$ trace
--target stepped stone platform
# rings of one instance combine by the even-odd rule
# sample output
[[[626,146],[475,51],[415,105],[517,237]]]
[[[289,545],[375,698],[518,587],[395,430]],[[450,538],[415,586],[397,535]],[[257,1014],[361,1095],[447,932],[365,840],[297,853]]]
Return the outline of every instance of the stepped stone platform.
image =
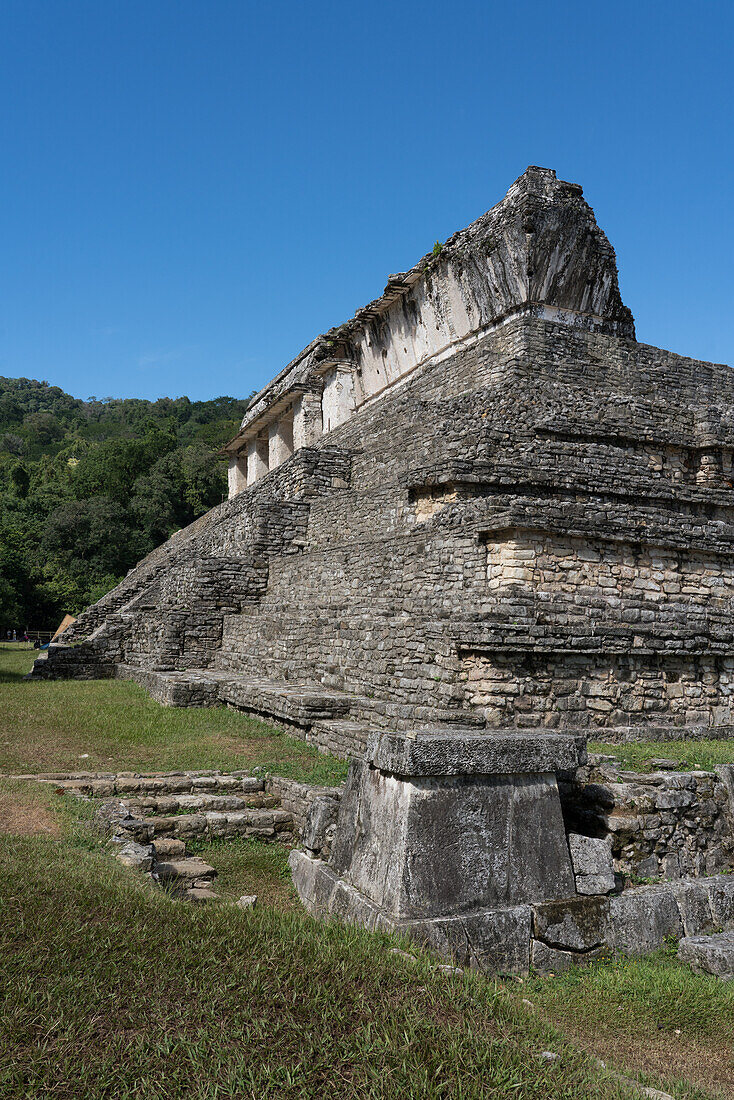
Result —
[[[406,272],[391,276],[382,295],[347,322],[314,341],[255,397],[237,434],[224,449],[230,463],[230,498],[147,556],[119,585],[79,617],[32,673],[38,677],[132,676],[168,705],[229,705],[290,726],[293,731],[342,756],[364,751],[369,728],[408,730],[428,726],[577,730],[604,740],[731,736],[734,729],[734,376],[728,367],[690,359],[636,342],[633,316],[621,298],[614,252],[577,185],[561,181],[549,170],[531,166],[495,207]]]
[[[131,676],[167,706],[232,706],[285,727],[320,748],[354,760],[344,800],[318,796],[304,813],[304,852],[292,864],[303,898],[313,909],[374,925],[411,928],[443,950],[510,967],[579,961],[602,949],[652,949],[664,934],[698,933],[713,916],[718,887],[693,888],[731,866],[733,776],[728,773],[650,783],[589,773],[582,740],[614,741],[727,738],[734,733],[734,374],[729,367],[685,357],[637,342],[633,316],[620,294],[615,254],[578,185],[557,179],[552,170],[530,166],[495,206],[409,270],[390,276],[382,294],[345,323],[318,337],[255,396],[237,434],[227,444],[230,498],[148,555],[114,589],[81,615],[31,673],[38,678]],[[623,874],[694,883],[684,894],[665,884],[619,892]],[[213,815],[274,813],[267,806],[189,814],[225,828]],[[543,906],[571,905],[566,921]]]

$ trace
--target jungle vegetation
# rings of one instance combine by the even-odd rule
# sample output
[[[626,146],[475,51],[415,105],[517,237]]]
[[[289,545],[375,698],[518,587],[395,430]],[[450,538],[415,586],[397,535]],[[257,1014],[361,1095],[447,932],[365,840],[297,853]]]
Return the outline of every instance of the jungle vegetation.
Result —
[[[65,613],[75,614],[109,590],[139,559],[176,531],[222,500],[226,492],[226,469],[217,449],[236,432],[249,400],[225,396],[206,401],[191,401],[188,397],[164,398],[153,402],[140,399],[78,399],[41,380],[0,378],[0,631],[53,630]]]

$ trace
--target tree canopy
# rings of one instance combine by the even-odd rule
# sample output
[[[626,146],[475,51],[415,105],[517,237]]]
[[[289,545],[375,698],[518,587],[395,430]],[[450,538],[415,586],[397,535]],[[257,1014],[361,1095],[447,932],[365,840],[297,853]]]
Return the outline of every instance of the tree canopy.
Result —
[[[78,399],[41,380],[0,378],[0,630],[53,630],[65,613],[76,614],[107,591],[147,552],[223,499],[226,493],[226,471],[217,449],[236,432],[249,401],[225,396],[208,401],[163,398],[153,402],[137,399]]]

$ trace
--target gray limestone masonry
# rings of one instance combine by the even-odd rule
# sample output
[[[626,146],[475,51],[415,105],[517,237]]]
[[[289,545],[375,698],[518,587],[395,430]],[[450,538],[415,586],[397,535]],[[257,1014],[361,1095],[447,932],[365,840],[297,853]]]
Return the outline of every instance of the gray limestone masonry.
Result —
[[[391,277],[384,295],[339,328],[317,340],[257,396],[227,454],[244,467],[233,481],[233,496],[150,554],[117,587],[81,615],[33,676],[131,676],[169,706],[226,704],[276,721],[322,748],[346,756],[363,751],[367,729],[458,727],[596,732],[605,739],[729,735],[734,728],[734,499],[734,376],[728,367],[689,359],[636,342],[631,315],[620,299],[614,253],[578,188],[533,167],[491,211],[402,276]]]
[[[289,860],[294,883],[307,909],[322,920],[331,917],[379,931],[400,931],[461,965],[498,972],[560,971],[615,952],[636,955],[657,951],[667,939],[707,935],[717,928],[734,930],[734,876],[719,874],[639,886],[626,883],[614,873],[609,840],[566,832],[555,774],[526,772],[495,774],[477,772],[470,753],[463,774],[452,759],[444,775],[435,766],[427,777],[420,738],[385,733],[371,736],[369,759],[353,760],[337,813],[332,844],[328,853],[304,835],[304,851],[293,850]],[[414,740],[419,741],[418,751],[407,751]]]
[[[492,209],[406,272],[390,276],[384,293],[345,323],[313,341],[254,398],[236,436],[225,447],[231,497],[143,559],[111,592],[85,611],[33,669],[34,677],[133,678],[166,706],[231,706],[288,730],[323,750],[352,759],[345,793],[300,791],[280,780],[282,805],[237,804],[245,791],[209,791],[221,801],[181,814],[194,790],[181,788],[171,815],[155,804],[159,839],[218,834],[231,827],[300,833],[305,851],[292,855],[293,879],[310,910],[378,928],[398,928],[469,964],[498,970],[560,969],[609,950],[654,950],[667,935],[699,936],[734,925],[732,866],[732,772],[628,774],[586,759],[586,737],[612,742],[734,736],[734,375],[728,366],[697,361],[637,342],[632,315],[620,298],[615,255],[578,186],[531,166]],[[139,789],[141,821],[155,792]],[[147,843],[144,824],[128,842]]]
[[[562,776],[559,785],[565,820],[569,828],[586,835],[603,839],[611,853],[615,872],[633,880],[662,877],[670,881],[691,876],[710,875],[731,870],[734,853],[734,813],[732,765],[721,766],[716,772],[657,772],[646,774],[622,771],[609,763],[587,765],[571,775]]]

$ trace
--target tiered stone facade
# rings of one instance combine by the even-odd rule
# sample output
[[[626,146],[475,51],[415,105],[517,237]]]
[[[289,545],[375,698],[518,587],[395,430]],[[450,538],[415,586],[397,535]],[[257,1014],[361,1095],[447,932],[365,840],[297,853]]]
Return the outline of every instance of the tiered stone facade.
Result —
[[[391,277],[383,295],[347,323],[313,342],[258,395],[229,445],[231,499],[159,548],[75,623],[34,676],[128,676],[169,705],[231,705],[285,726],[324,749],[354,758],[343,796],[283,789],[282,828],[298,820],[304,849],[290,858],[299,893],[311,910],[387,930],[398,928],[471,965],[509,971],[573,966],[607,950],[654,951],[669,936],[734,928],[734,882],[731,875],[731,775],[609,776],[587,769],[585,741],[594,731],[608,741],[731,736],[734,680],[734,376],[728,367],[689,359],[635,342],[634,322],[619,293],[614,253],[576,186],[529,168],[496,207],[407,272]],[[265,807],[178,816],[173,830],[276,829],[274,815]],[[627,888],[636,877],[676,880]]]
[[[232,497],[150,555],[119,586],[81,616],[65,637],[79,645],[55,649],[36,675],[130,675],[171,704],[226,702],[277,720],[333,752],[358,753],[369,728],[411,729],[416,725],[601,730],[605,739],[731,734],[734,663],[734,491],[734,377],[728,367],[688,359],[635,342],[633,320],[619,293],[614,254],[577,186],[557,181],[553,172],[530,168],[496,207],[402,276],[391,276],[384,294],[348,323],[317,339],[258,395],[228,451],[233,463]]]

